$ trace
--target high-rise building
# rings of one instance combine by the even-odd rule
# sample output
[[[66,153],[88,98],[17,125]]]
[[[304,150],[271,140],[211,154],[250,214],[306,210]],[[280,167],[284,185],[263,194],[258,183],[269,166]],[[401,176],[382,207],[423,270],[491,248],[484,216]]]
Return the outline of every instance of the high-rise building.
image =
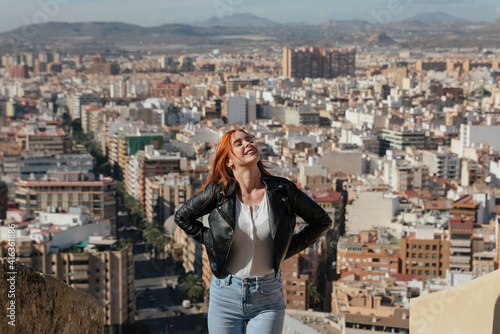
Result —
[[[116,63],[108,63],[104,57],[100,55],[96,55],[92,57],[92,63],[90,67],[87,71],[88,73],[93,74],[99,74],[107,76],[119,74],[120,68],[118,64]]]
[[[283,48],[283,60],[282,65],[283,71],[283,75],[287,77],[303,79],[304,78],[327,78],[327,79],[339,77],[355,76],[355,65],[356,53],[355,49],[341,50],[332,50],[310,47],[311,48],[297,49],[293,50],[289,48]]]
[[[473,221],[469,220],[465,221],[461,219],[450,219],[449,235],[450,241],[450,270],[461,271],[471,271],[472,267],[472,250],[473,228]]]
[[[83,65],[83,56],[82,54],[79,54],[75,55],[75,60],[74,58],[75,66],[77,69]]]

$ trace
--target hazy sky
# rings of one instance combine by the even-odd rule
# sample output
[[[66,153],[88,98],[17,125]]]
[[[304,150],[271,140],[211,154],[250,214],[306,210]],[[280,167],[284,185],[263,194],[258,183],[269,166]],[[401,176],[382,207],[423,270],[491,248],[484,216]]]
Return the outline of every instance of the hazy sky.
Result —
[[[359,19],[372,21],[381,20],[399,21],[417,14],[440,11],[472,21],[493,21],[500,16],[500,0],[377,0],[260,0],[95,0],[0,0],[0,32],[7,31],[30,23],[43,23],[47,21],[79,22],[86,21],[118,21],[136,24],[143,26],[153,26],[168,23],[184,23],[199,22],[212,17],[222,18],[233,13],[251,13],[278,22],[297,22],[320,23],[328,20]]]

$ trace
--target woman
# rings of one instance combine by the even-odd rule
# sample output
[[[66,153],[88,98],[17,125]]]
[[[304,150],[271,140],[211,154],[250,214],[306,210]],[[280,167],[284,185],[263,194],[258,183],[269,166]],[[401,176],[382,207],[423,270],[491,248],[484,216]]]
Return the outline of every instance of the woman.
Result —
[[[217,147],[209,178],[200,191],[183,205],[175,214],[175,223],[197,241],[205,245],[213,276],[210,289],[210,301],[208,315],[208,324],[209,332],[215,334],[231,333],[282,333],[285,307],[280,270],[283,261],[313,244],[331,227],[332,220],[320,206],[296,187],[294,183],[286,179],[272,176],[261,161],[259,150],[253,138],[243,129],[228,131],[221,139]],[[296,215],[301,216],[308,225],[299,232],[294,234]],[[198,218],[209,213],[209,227],[205,227]]]

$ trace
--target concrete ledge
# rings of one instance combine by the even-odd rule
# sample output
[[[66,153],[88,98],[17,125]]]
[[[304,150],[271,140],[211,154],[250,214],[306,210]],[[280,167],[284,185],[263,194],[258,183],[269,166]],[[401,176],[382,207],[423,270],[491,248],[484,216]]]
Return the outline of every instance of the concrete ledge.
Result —
[[[0,333],[103,333],[104,327],[104,317],[103,306],[93,297],[76,290],[54,277],[42,274],[29,267],[16,263],[13,269],[5,258],[0,260]],[[15,308],[12,311],[12,301]],[[8,274],[13,272],[17,274]]]
[[[452,334],[465,333],[500,334],[500,269],[496,271],[468,282],[443,291],[426,295],[410,300],[410,333],[415,334],[435,334],[447,333]]]

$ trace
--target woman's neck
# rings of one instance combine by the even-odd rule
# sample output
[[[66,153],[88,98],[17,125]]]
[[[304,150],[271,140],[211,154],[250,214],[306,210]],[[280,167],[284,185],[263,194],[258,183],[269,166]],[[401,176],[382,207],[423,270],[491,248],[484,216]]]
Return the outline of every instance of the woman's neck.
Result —
[[[240,191],[242,195],[246,195],[251,193],[256,190],[264,188],[264,184],[262,183],[260,170],[257,168],[251,168],[249,169],[246,168],[242,169],[238,169],[238,171],[234,171],[234,176],[239,185]]]

